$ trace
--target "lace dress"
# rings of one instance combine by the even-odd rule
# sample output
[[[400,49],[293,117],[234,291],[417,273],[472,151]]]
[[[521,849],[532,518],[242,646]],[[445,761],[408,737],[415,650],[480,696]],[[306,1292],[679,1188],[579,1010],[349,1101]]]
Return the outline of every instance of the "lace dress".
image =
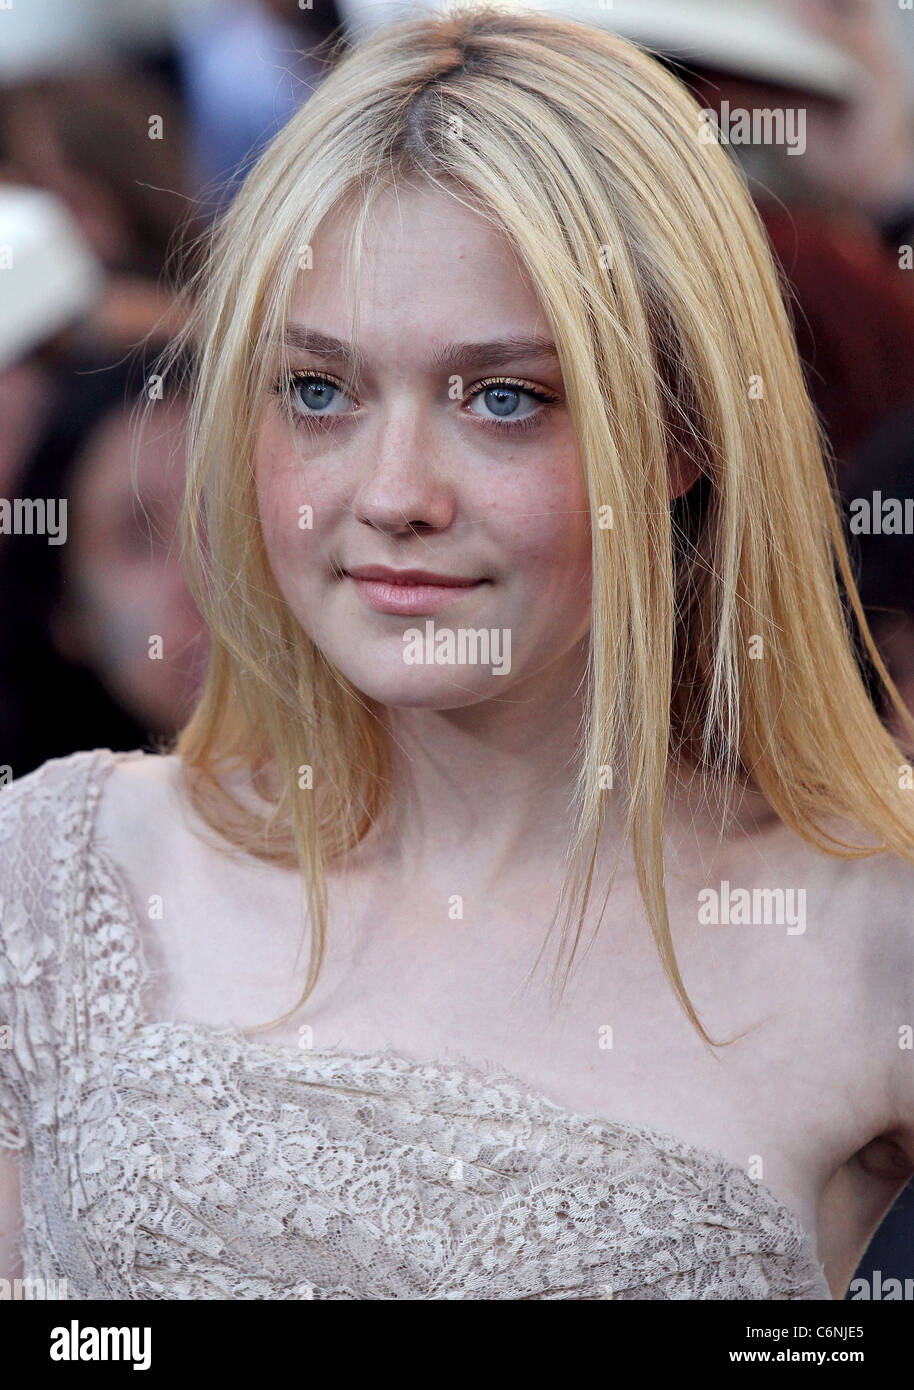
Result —
[[[150,981],[139,923],[120,873],[94,840],[94,814],[105,776],[121,756],[101,749],[49,762],[0,793],[0,1146],[18,1150],[22,1198],[21,1249],[25,1277],[66,1280],[70,1299],[830,1299],[812,1237],[784,1203],[724,1157],[657,1131],[574,1113],[543,1098],[508,1073],[379,1053],[351,1053],[250,1041],[235,1028],[159,1020],[144,1012],[144,992]]]

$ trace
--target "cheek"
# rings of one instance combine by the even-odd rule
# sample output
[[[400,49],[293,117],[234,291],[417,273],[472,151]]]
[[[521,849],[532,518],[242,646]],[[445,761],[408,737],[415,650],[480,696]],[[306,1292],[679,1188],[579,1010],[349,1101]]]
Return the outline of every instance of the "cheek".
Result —
[[[497,525],[506,556],[516,568],[529,571],[532,578],[542,582],[551,575],[550,589],[567,589],[588,581],[591,569],[591,530],[589,500],[575,450],[570,447],[557,455],[514,474],[510,483],[502,487],[487,500],[484,508],[493,524]]]
[[[302,562],[314,551],[320,532],[321,520],[333,511],[332,475],[318,466],[309,465],[306,471],[294,452],[287,433],[274,426],[263,431],[255,453],[255,481],[257,505],[266,550],[280,587],[284,589],[286,580],[301,573]]]

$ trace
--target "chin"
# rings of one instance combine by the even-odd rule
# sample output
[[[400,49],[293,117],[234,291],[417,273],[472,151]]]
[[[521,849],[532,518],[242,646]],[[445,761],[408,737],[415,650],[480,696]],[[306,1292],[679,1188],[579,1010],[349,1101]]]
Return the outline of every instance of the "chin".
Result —
[[[349,671],[339,667],[347,679],[366,697],[388,707],[443,710],[463,708],[497,697],[503,693],[504,684],[503,679],[490,674],[470,671],[465,667],[451,667],[425,671],[415,670],[406,681],[401,670],[386,679],[377,672]],[[472,682],[475,674],[477,685]]]

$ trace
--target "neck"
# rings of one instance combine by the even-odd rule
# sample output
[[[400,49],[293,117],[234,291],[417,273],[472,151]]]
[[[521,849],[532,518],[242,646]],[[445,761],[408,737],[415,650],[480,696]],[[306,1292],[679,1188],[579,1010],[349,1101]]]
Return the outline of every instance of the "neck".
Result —
[[[582,683],[586,667],[586,643],[582,642],[567,657],[506,691],[504,695],[456,709],[440,710],[397,707],[387,711],[393,750],[393,790],[391,810],[384,827],[385,851],[406,870],[421,863],[424,871],[453,867],[456,854],[464,864],[471,862],[477,883],[494,882],[534,863],[548,872],[562,859],[569,826],[569,806],[574,789],[583,704]]]
[[[360,855],[404,880],[421,867],[422,877],[434,882],[448,877],[459,864],[464,879],[468,870],[480,892],[500,884],[560,882],[565,871],[581,739],[587,648],[583,641],[568,656],[498,696],[457,709],[387,708],[386,719],[392,746],[392,790],[388,812],[364,840]],[[669,771],[665,827],[667,843],[674,858],[688,858],[725,840],[751,836],[778,821],[760,792],[736,787],[723,814],[723,801],[698,770],[674,764]],[[623,836],[625,796],[619,777],[615,791],[607,791],[598,861],[613,864]],[[269,790],[260,785],[258,799],[271,800],[279,785]]]

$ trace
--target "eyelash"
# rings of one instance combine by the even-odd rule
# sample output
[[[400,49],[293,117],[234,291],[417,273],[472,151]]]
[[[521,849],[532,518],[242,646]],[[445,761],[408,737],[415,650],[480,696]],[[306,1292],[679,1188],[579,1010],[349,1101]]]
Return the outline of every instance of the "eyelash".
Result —
[[[310,370],[299,370],[277,380],[272,388],[283,400],[295,422],[310,426],[317,422],[346,418],[338,416],[322,416],[320,412],[313,414],[304,414],[295,411],[291,403],[291,392],[298,383],[319,381],[326,382],[348,395],[345,384],[331,374]],[[497,386],[506,386],[517,389],[532,397],[545,406],[555,405],[560,398],[553,393],[534,386],[530,382],[508,377],[491,377],[476,383],[464,400],[465,405],[487,390]],[[517,435],[541,424],[546,411],[540,409],[515,422],[479,418],[478,423],[485,427],[499,433]]]

